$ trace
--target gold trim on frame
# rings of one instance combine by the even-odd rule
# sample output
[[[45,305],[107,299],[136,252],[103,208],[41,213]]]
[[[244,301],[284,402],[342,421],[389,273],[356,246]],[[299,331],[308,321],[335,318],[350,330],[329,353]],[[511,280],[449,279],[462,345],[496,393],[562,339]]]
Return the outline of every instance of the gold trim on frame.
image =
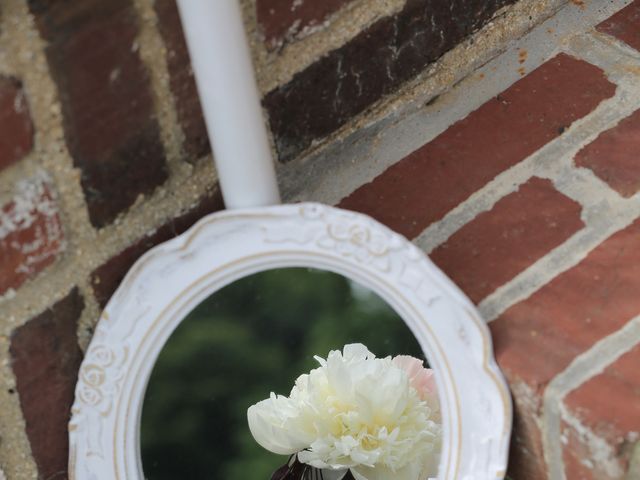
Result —
[[[69,431],[70,437],[69,476],[76,480],[143,480],[138,444],[130,445],[131,438],[138,441],[140,413],[147,381],[160,350],[174,329],[199,302],[219,289],[245,275],[272,268],[297,267],[323,268],[346,276],[373,290],[401,315],[415,334],[437,372],[444,412],[447,458],[441,458],[439,479],[457,480],[463,471],[465,480],[504,478],[511,425],[511,401],[506,385],[493,359],[489,330],[469,300],[410,242],[364,215],[316,204],[299,204],[215,213],[201,220],[185,234],[155,248],[143,256],[129,272],[102,315],[81,368]],[[469,409],[469,401],[460,395],[460,387],[469,394],[465,381],[482,387],[477,393],[489,406],[493,421],[488,422],[477,413],[462,415],[465,401]],[[447,319],[434,318],[430,312],[436,302],[445,302]],[[470,353],[456,357],[456,365],[468,364],[464,372],[451,364],[452,348],[461,355],[466,348]],[[469,432],[482,434],[483,445],[469,444]],[[86,401],[82,392],[93,392],[92,388],[99,388]],[[407,271],[414,285],[403,284]],[[472,464],[488,470],[469,472]],[[443,344],[443,334],[449,339]]]

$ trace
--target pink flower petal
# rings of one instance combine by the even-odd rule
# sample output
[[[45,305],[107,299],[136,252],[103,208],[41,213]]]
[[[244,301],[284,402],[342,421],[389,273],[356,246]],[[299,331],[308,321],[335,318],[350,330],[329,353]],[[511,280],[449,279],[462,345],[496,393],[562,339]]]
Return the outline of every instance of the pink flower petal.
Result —
[[[414,357],[405,355],[400,355],[393,358],[393,364],[405,371],[409,377],[411,385],[418,393],[423,400],[430,398],[436,395],[436,390],[435,379],[433,370],[425,368],[424,367],[423,361]]]

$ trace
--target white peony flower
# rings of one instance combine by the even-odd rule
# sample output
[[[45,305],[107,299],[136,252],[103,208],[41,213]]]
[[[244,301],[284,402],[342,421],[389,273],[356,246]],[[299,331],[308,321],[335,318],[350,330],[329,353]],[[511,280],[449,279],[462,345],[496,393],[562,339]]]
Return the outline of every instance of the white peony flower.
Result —
[[[326,360],[316,357],[321,366],[297,378],[289,397],[272,394],[270,398],[251,406],[248,411],[248,422],[252,435],[263,448],[278,454],[288,455],[297,454],[299,461],[323,470],[323,477],[328,480],[339,480],[350,470],[356,480],[423,480],[429,476],[436,476],[442,432],[433,381],[426,382],[430,371],[421,372],[416,369],[416,359],[409,361],[407,357],[377,358],[361,343],[344,346],[343,352],[331,351]]]

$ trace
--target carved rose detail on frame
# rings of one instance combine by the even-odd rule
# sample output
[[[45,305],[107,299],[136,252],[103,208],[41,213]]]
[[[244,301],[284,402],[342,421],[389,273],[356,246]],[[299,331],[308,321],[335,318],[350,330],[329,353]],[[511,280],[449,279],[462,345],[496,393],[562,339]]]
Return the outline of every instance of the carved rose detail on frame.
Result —
[[[304,230],[299,228],[299,219],[293,219],[289,221],[282,221],[279,225],[271,227],[262,227],[265,240],[270,243],[292,242],[301,245],[314,241],[317,246],[323,249],[335,251],[342,256],[353,258],[360,263],[371,264],[381,271],[389,271],[391,262],[388,256],[391,251],[398,250],[403,247],[404,241],[400,236],[394,233],[383,233],[371,222],[363,222],[361,216],[356,214],[326,215],[325,210],[317,205],[306,205],[297,210],[300,217],[309,221],[310,227]]]
[[[122,367],[126,363],[128,356],[128,350],[126,346],[118,348],[117,352],[107,346],[99,344],[90,348],[80,371],[76,392],[77,399],[84,404],[97,410],[101,415],[105,415],[111,410],[113,397],[118,393],[120,383],[124,375]]]
[[[316,243],[320,248],[333,250],[345,257],[352,257],[360,263],[371,264],[380,270],[387,272],[390,268],[389,252],[401,248],[402,242],[394,235],[385,235],[372,229],[362,222],[354,222],[351,218],[345,217],[336,222],[327,223],[325,233],[318,238]]]

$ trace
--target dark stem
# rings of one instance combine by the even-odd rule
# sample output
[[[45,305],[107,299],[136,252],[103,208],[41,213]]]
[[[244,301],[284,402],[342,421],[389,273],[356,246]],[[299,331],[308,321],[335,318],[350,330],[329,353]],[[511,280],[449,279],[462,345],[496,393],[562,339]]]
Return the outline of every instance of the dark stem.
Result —
[[[286,464],[276,470],[272,475],[271,480],[324,480],[324,476],[322,470],[311,467],[298,461],[297,456],[293,455],[289,459]],[[350,471],[343,477],[343,480],[355,480]]]

